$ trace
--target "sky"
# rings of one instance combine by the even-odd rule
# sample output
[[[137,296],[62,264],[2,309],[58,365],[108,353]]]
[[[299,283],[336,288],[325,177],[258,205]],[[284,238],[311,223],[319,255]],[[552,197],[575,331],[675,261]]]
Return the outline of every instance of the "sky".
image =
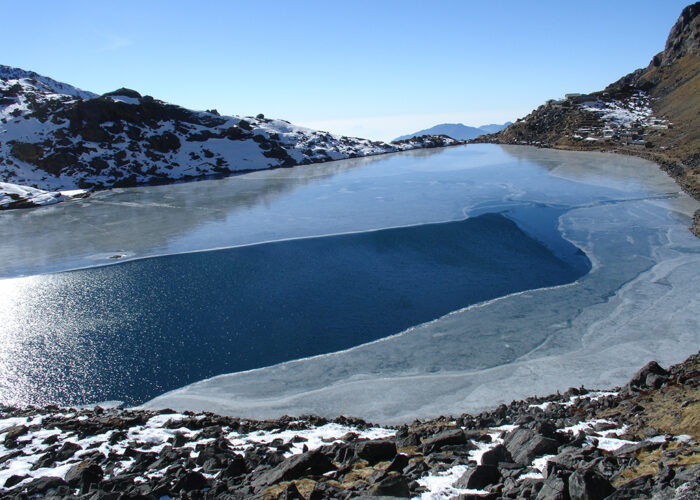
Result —
[[[192,109],[217,109],[221,114],[251,116],[259,114],[338,134],[386,140],[445,122],[475,126],[516,120],[547,100],[568,93],[597,91],[637,68],[646,66],[654,54],[663,50],[668,32],[690,0],[520,1],[380,1],[261,1],[215,0],[200,2],[171,0],[73,1],[0,1],[4,29],[0,63],[25,69],[101,94],[123,86]]]

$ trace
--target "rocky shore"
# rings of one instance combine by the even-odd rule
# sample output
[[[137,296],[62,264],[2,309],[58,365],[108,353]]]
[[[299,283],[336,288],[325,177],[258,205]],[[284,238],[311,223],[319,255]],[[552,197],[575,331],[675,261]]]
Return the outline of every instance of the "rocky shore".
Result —
[[[627,499],[648,498],[700,498],[700,353],[666,370],[652,361],[640,370],[625,387],[604,391],[571,388],[563,394],[527,398],[477,415],[442,417],[392,428],[377,426],[355,418],[286,417],[272,421],[255,421],[204,413],[197,414],[95,407],[89,409],[0,407],[0,494],[4,499],[33,497],[102,499],[139,498],[305,499],[383,497],[438,499],[447,498]]]

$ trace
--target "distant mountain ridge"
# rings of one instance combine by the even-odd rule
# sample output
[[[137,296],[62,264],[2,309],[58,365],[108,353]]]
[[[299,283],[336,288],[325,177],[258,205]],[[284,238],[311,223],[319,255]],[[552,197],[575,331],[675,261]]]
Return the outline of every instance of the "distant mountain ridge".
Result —
[[[425,137],[398,144],[341,136],[296,126],[284,120],[271,120],[260,114],[255,117],[222,116],[216,111],[194,111],[142,95],[134,90],[122,88],[101,96],[23,69],[0,65],[0,183],[7,183],[6,189],[0,189],[0,209],[36,205],[30,197],[55,202],[59,196],[47,196],[36,189],[49,191],[116,187],[164,183],[266,168],[284,167],[415,149],[452,145],[458,142],[446,137]]]
[[[421,130],[414,133],[400,136],[390,142],[395,142],[407,140],[426,135],[444,135],[456,140],[469,140],[485,134],[490,134],[498,132],[504,129],[512,123],[507,121],[505,124],[490,124],[477,127],[473,127],[458,123],[453,124],[447,123],[439,124],[427,129]]]

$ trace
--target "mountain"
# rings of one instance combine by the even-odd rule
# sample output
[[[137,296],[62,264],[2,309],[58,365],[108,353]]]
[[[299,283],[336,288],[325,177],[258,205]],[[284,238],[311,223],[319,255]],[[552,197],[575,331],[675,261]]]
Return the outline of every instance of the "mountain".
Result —
[[[433,127],[410,134],[398,137],[390,142],[394,143],[426,135],[444,135],[456,140],[469,140],[485,134],[490,134],[498,132],[508,126],[512,122],[508,122],[502,125],[498,124],[491,124],[478,127],[467,126],[461,123],[455,124],[439,124]]]
[[[216,111],[194,111],[161,101],[126,88],[98,95],[22,69],[0,66],[0,183],[0,208],[17,207],[35,204],[30,199],[58,200],[59,196],[37,198],[28,187],[49,191],[127,186],[170,182],[272,167],[284,167],[415,149],[451,145],[458,142],[446,137],[427,137],[393,145],[369,140],[335,135],[292,125],[288,121],[267,119],[261,114],[254,117],[222,116]]]
[[[673,177],[685,191],[700,201],[700,1],[686,7],[671,30],[663,51],[653,57],[648,66],[626,75],[603,90],[589,94],[567,94],[565,99],[549,101],[497,134],[481,137],[475,141],[508,144],[525,144],[566,149],[607,151],[640,156],[656,162]],[[693,231],[700,238],[700,210],[694,216]]]

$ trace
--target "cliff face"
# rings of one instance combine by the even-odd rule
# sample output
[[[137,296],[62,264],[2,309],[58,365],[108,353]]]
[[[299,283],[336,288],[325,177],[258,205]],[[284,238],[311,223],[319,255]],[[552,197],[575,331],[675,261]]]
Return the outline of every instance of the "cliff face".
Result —
[[[636,70],[601,91],[586,95],[570,94],[563,101],[551,100],[499,133],[479,138],[474,142],[489,142],[511,144],[527,144],[554,148],[607,151],[641,156],[657,162],[676,179],[683,189],[700,200],[700,1],[685,8],[670,32],[664,51],[654,56],[648,67]],[[700,228],[694,226],[696,235],[700,235]]]

